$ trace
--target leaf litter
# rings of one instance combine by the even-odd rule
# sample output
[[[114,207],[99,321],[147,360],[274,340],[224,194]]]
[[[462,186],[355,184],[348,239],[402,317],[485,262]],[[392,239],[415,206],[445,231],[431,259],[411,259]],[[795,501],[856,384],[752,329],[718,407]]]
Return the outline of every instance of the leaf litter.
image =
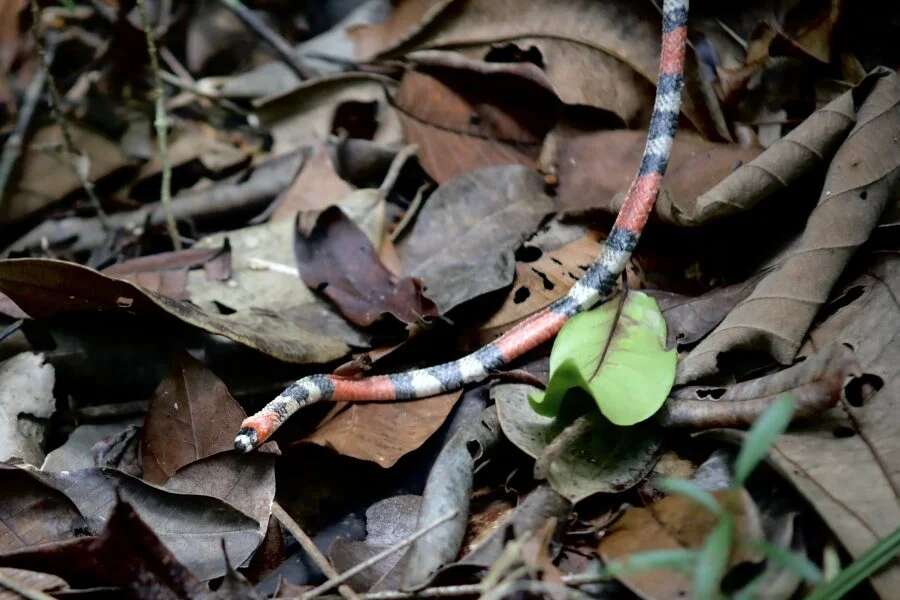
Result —
[[[237,19],[231,2],[178,6],[151,1],[170,138],[165,161],[157,152],[152,68],[134,3],[37,3],[40,31],[34,39],[29,1],[0,8],[0,289],[0,479],[0,583],[21,594],[110,594],[136,598],[259,598],[306,594],[335,572],[297,539],[310,537],[339,573],[375,560],[337,589],[341,595],[443,593],[455,589],[493,599],[524,589],[537,598],[562,596],[674,598],[719,588],[728,598],[762,586],[774,597],[803,597],[821,574],[890,540],[897,523],[897,285],[898,99],[896,20],[839,2],[693,6],[681,126],[653,216],[626,270],[624,298],[658,304],[659,311],[614,310],[616,302],[572,320],[568,330],[481,385],[421,399],[305,407],[258,453],[240,456],[231,446],[240,421],[301,376],[336,370],[351,378],[433,365],[470,352],[561,298],[594,260],[643,150],[658,66],[660,15],[655,3],[421,0],[329,2],[313,8],[301,3],[246,3],[255,18]],[[733,443],[787,396],[795,417],[788,430],[754,453],[768,463],[733,488]],[[860,583],[859,596],[892,598],[900,577],[895,561]],[[558,384],[567,355],[595,362],[582,387]],[[661,364],[621,341],[629,335],[651,339]],[[61,115],[47,105],[47,76],[63,93]],[[528,396],[552,395],[550,416],[535,413]],[[47,72],[39,64],[35,39],[51,49]],[[177,225],[177,247],[165,225],[170,208]],[[70,128],[75,157],[66,152],[62,125]],[[591,386],[624,363],[611,385]],[[171,208],[159,190],[171,178]]]

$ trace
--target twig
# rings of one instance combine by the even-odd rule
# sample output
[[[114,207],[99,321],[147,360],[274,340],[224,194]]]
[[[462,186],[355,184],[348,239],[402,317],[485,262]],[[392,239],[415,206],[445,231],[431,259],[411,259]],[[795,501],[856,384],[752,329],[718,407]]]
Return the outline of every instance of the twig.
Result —
[[[272,513],[276,518],[294,537],[323,573],[331,580],[340,576],[328,560],[319,550],[313,541],[293,518],[282,508],[278,502],[273,502]],[[343,584],[337,588],[341,596],[348,600],[359,600],[359,596],[347,585]]]
[[[47,59],[41,37],[40,29],[41,23],[41,9],[38,4],[37,0],[30,0],[30,6],[32,18],[32,34],[38,54],[42,70],[45,71],[46,83],[50,95],[52,115],[60,127],[64,150],[67,158],[104,228],[109,230],[107,217],[95,192],[93,184],[89,179],[89,161],[86,168],[82,168],[79,164],[80,153],[76,152],[69,127],[68,121],[63,111],[63,106],[61,96],[50,71],[50,65]]]
[[[165,100],[153,30],[146,6],[145,0],[137,0],[143,28],[145,33],[151,68],[154,79],[155,111],[155,123],[159,156],[162,168],[162,178],[160,200],[166,220],[166,225],[175,251],[182,250],[181,240],[171,206],[171,166],[168,151],[167,135],[168,131],[168,120],[164,102]]]
[[[47,81],[49,72],[49,66],[54,60],[57,44],[56,36],[49,38],[44,53],[45,59],[48,63],[48,68],[39,70],[34,76],[26,92],[15,129],[11,135],[7,138],[0,161],[0,206],[2,206],[9,179],[20,156],[25,138],[37,105]]]
[[[242,22],[275,50],[284,63],[291,69],[300,80],[308,79],[314,75],[306,66],[302,64],[296,55],[294,49],[277,33],[270,28],[239,0],[221,0],[222,4],[238,17]]]
[[[412,144],[403,147],[395,156],[391,163],[389,169],[378,190],[381,197],[385,199],[392,189],[403,167],[409,158],[417,152],[419,146]]]
[[[303,600],[309,600],[316,597],[349,579],[358,573],[368,568],[392,554],[408,546],[427,533],[444,523],[456,517],[459,511],[455,509],[405,539],[349,569],[337,577],[326,582],[306,593],[302,596]]]
[[[5,588],[27,600],[54,600],[53,597],[41,591],[26,587],[21,584],[13,578],[8,576],[0,570],[0,589]]]

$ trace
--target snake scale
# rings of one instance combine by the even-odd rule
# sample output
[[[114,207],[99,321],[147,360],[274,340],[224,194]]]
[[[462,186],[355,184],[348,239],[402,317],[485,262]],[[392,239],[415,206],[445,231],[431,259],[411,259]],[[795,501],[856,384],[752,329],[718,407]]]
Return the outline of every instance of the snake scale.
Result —
[[[455,390],[467,384],[480,381],[522,355],[553,338],[569,318],[610,298],[653,208],[668,161],[677,127],[681,100],[687,31],[688,0],[664,0],[662,15],[662,39],[656,95],[645,147],[637,174],[630,186],[617,218],[595,261],[566,295],[521,322],[493,342],[457,360],[423,369],[356,379],[326,374],[311,375],[296,381],[258,412],[244,420],[234,442],[236,450],[248,452],[265,442],[287,418],[303,407],[319,401],[384,401],[423,398]]]

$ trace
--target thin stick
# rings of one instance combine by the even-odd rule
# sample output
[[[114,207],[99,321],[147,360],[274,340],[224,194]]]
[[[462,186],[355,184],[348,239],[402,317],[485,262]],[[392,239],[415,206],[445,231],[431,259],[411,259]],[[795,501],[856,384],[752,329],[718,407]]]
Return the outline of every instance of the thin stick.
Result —
[[[160,196],[161,203],[166,220],[166,226],[175,251],[182,250],[181,240],[171,206],[171,166],[168,151],[167,135],[168,131],[168,120],[165,108],[165,99],[154,35],[146,5],[145,0],[137,0],[147,44],[154,81],[155,109],[155,125],[157,136],[158,151],[162,169],[162,180]]]
[[[41,10],[36,0],[30,0],[30,6],[33,23],[31,29],[42,69],[45,73],[47,86],[50,96],[52,113],[61,130],[64,151],[82,187],[86,193],[104,228],[108,229],[108,219],[95,192],[93,184],[89,179],[89,169],[80,168],[78,159],[80,155],[75,149],[67,119],[64,114],[61,96],[50,71],[50,66],[46,56],[40,33],[41,19]]]
[[[324,574],[330,579],[340,576],[328,560],[319,550],[313,541],[290,515],[282,508],[278,502],[273,502],[272,509],[272,513],[276,518],[295,538]],[[338,591],[346,600],[359,600],[359,595],[354,592],[348,585],[344,584],[338,587]]]
[[[277,33],[270,28],[239,0],[221,0],[222,4],[234,14],[250,29],[274,49],[281,59],[295,74],[302,81],[315,75],[300,62],[293,48]]]
[[[45,59],[48,63],[48,69],[42,69],[35,74],[26,92],[15,129],[11,135],[7,138],[0,161],[0,206],[2,206],[9,179],[18,160],[21,155],[24,140],[37,105],[47,81],[49,72],[49,66],[54,60],[57,45],[55,36],[50,38],[44,51]]]
[[[402,168],[410,157],[416,153],[418,149],[418,145],[412,144],[403,147],[395,156],[391,163],[388,172],[385,177],[378,190],[382,198],[386,198],[395,184]]]
[[[338,585],[362,571],[368,568],[392,554],[408,546],[424,535],[437,527],[453,518],[460,512],[457,508],[432,523],[416,532],[409,537],[403,540],[342,573],[341,575],[326,582],[306,593],[302,596],[303,600],[309,600],[316,597]]]

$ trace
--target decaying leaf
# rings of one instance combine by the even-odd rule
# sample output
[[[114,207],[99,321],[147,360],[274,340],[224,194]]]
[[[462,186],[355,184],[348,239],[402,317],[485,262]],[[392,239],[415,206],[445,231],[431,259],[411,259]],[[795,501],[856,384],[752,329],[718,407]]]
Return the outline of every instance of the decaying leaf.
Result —
[[[414,323],[426,318],[437,316],[436,305],[423,295],[419,280],[409,277],[397,278],[383,265],[369,239],[338,207],[331,207],[319,214],[312,228],[308,233],[299,229],[293,243],[301,278],[308,288],[317,290],[332,301],[346,318],[358,326],[371,326],[388,314],[403,323]]]
[[[233,433],[246,415],[240,406],[229,393],[224,383],[200,363],[185,353],[173,355],[169,374],[154,392],[142,432],[143,478],[152,483],[161,484],[174,475],[177,470],[196,461],[233,448]]]
[[[391,467],[403,456],[419,447],[441,426],[460,397],[461,390],[411,402],[351,403],[321,424],[302,441],[333,448],[343,455],[374,462],[385,468]]]
[[[315,146],[311,155],[294,181],[282,194],[271,217],[271,221],[294,220],[300,211],[322,210],[337,203],[352,191],[353,187],[337,174],[331,156],[331,145],[323,143]]]
[[[592,421],[593,429],[572,442],[549,467],[548,481],[557,492],[573,503],[598,493],[612,493],[624,491],[634,486],[649,473],[652,468],[660,442],[652,426],[618,427],[597,419]],[[496,401],[500,424],[506,437],[525,453],[534,458],[540,457],[549,443],[564,429],[566,424],[538,414],[529,406],[528,395],[537,392],[536,388],[522,384],[504,384],[493,387],[490,394]]]
[[[45,459],[42,447],[46,427],[41,420],[46,420],[55,412],[56,402],[53,392],[56,379],[53,366],[45,363],[45,359],[42,355],[24,352],[0,363],[0,460],[6,460],[15,457],[33,465],[38,465]]]
[[[507,286],[512,282],[515,270],[514,250],[536,229],[545,216],[555,209],[553,201],[543,193],[543,181],[537,173],[521,166],[505,166],[479,170],[454,179],[441,187],[431,196],[419,215],[412,231],[399,242],[397,247],[405,272],[422,280],[426,285],[425,294],[433,300],[441,314],[466,301]]]
[[[818,204],[809,217],[805,231],[795,245],[787,249],[777,261],[777,266],[763,277],[750,295],[725,317],[722,323],[679,364],[678,382],[684,383],[715,373],[719,356],[726,351],[753,350],[765,352],[782,364],[788,364],[794,358],[815,315],[856,249],[867,240],[885,207],[893,197],[900,174],[900,79],[897,74],[886,74],[877,80],[858,113],[857,123],[836,153],[829,168]]]
[[[68,583],[60,577],[42,572],[4,567],[0,569],[0,574],[7,579],[13,581],[17,585],[26,590],[48,593],[60,592],[68,588]],[[19,593],[0,589],[0,600],[19,600],[21,597]]]

